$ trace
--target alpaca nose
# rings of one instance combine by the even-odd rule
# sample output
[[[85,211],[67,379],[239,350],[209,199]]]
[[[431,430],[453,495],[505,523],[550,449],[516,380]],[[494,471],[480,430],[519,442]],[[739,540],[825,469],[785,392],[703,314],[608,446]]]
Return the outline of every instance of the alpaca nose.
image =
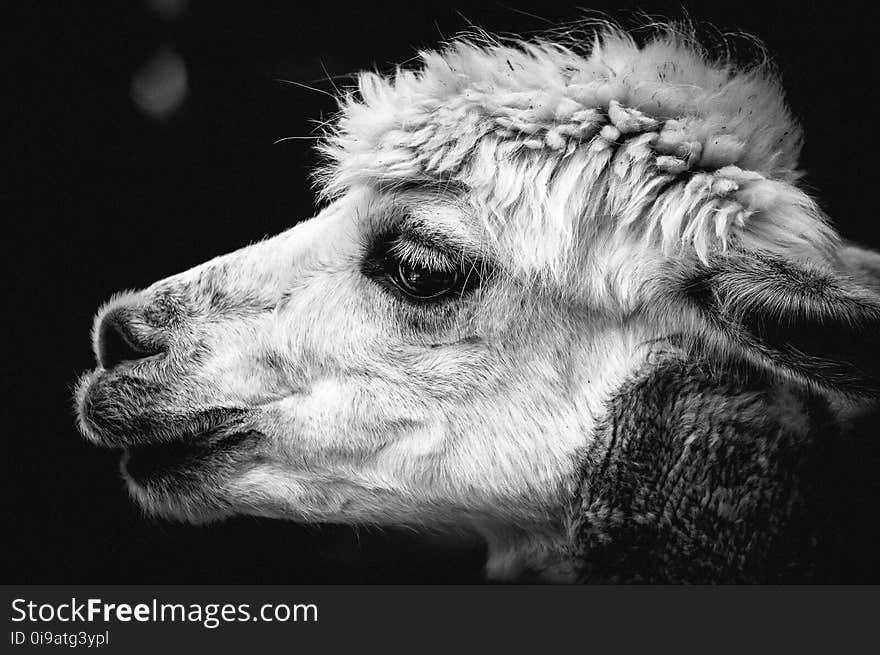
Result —
[[[165,349],[148,341],[144,337],[139,337],[132,327],[126,311],[110,311],[102,318],[98,327],[96,349],[99,364],[105,369],[110,369],[125,361],[135,361],[161,353]]]

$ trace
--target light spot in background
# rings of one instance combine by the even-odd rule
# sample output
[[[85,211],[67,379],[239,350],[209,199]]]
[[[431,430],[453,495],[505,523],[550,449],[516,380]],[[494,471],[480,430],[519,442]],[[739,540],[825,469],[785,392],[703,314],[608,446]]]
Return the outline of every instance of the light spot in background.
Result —
[[[131,96],[134,103],[142,112],[155,119],[162,120],[170,118],[182,105],[188,93],[188,77],[186,65],[182,58],[170,48],[162,48],[134,74],[131,84]]]
[[[160,17],[166,20],[173,20],[180,16],[185,11],[189,5],[189,0],[145,0],[144,4],[147,8]]]

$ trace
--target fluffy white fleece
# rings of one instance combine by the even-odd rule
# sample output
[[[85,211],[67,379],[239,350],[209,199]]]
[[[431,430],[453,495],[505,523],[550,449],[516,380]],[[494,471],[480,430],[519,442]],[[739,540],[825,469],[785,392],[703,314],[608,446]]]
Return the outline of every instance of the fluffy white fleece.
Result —
[[[390,76],[362,72],[357,91],[341,99],[341,114],[320,148],[329,160],[319,175],[325,197],[335,197],[354,185],[458,184],[479,198],[492,234],[513,229],[519,242],[540,241],[542,253],[559,257],[607,223],[669,251],[691,246],[704,261],[712,250],[736,243],[741,247],[803,252],[808,256],[829,251],[836,238],[811,198],[796,186],[801,130],[789,111],[773,68],[764,63],[746,69],[707,57],[690,38],[671,28],[660,31],[641,48],[629,34],[607,27],[586,48],[543,41],[503,43],[489,38],[453,41],[440,51],[421,52],[421,64],[416,70],[398,70]]]

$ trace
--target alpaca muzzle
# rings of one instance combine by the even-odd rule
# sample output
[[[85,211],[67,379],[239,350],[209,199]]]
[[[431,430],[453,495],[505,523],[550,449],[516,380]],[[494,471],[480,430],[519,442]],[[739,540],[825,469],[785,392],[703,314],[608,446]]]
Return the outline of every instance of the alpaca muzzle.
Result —
[[[119,295],[97,313],[93,330],[93,347],[98,367],[81,378],[76,393],[76,406],[81,430],[87,440],[104,447],[122,448],[198,441],[207,435],[224,434],[239,427],[246,409],[217,406],[197,392],[193,381],[198,357],[188,345],[194,341],[191,331],[181,319],[186,309],[168,294],[150,295],[140,292]]]

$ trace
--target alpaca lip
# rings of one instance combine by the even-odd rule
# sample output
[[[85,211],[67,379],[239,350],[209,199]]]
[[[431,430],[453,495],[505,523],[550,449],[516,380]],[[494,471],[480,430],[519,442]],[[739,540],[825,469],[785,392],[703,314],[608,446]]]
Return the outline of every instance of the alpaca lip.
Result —
[[[173,493],[192,489],[224,478],[249,459],[262,433],[245,427],[245,420],[252,410],[239,407],[188,407],[172,389],[124,373],[120,374],[97,369],[81,378],[77,388],[76,397],[80,430],[88,441],[100,446],[122,450],[121,471],[135,487]]]
[[[257,433],[253,431],[243,431],[231,432],[216,430],[188,438],[169,442],[134,445],[124,447],[121,468],[125,476],[141,486],[149,484],[170,484],[179,483],[195,474],[216,474],[228,469],[240,460],[246,446],[255,440]]]
[[[207,407],[188,406],[169,388],[123,374],[113,374],[98,370],[81,378],[76,394],[78,418],[81,430],[86,439],[99,446],[115,448],[142,447],[182,442],[189,443],[214,441],[213,434],[227,434],[241,427],[241,421],[250,411],[244,408],[211,406]]]

